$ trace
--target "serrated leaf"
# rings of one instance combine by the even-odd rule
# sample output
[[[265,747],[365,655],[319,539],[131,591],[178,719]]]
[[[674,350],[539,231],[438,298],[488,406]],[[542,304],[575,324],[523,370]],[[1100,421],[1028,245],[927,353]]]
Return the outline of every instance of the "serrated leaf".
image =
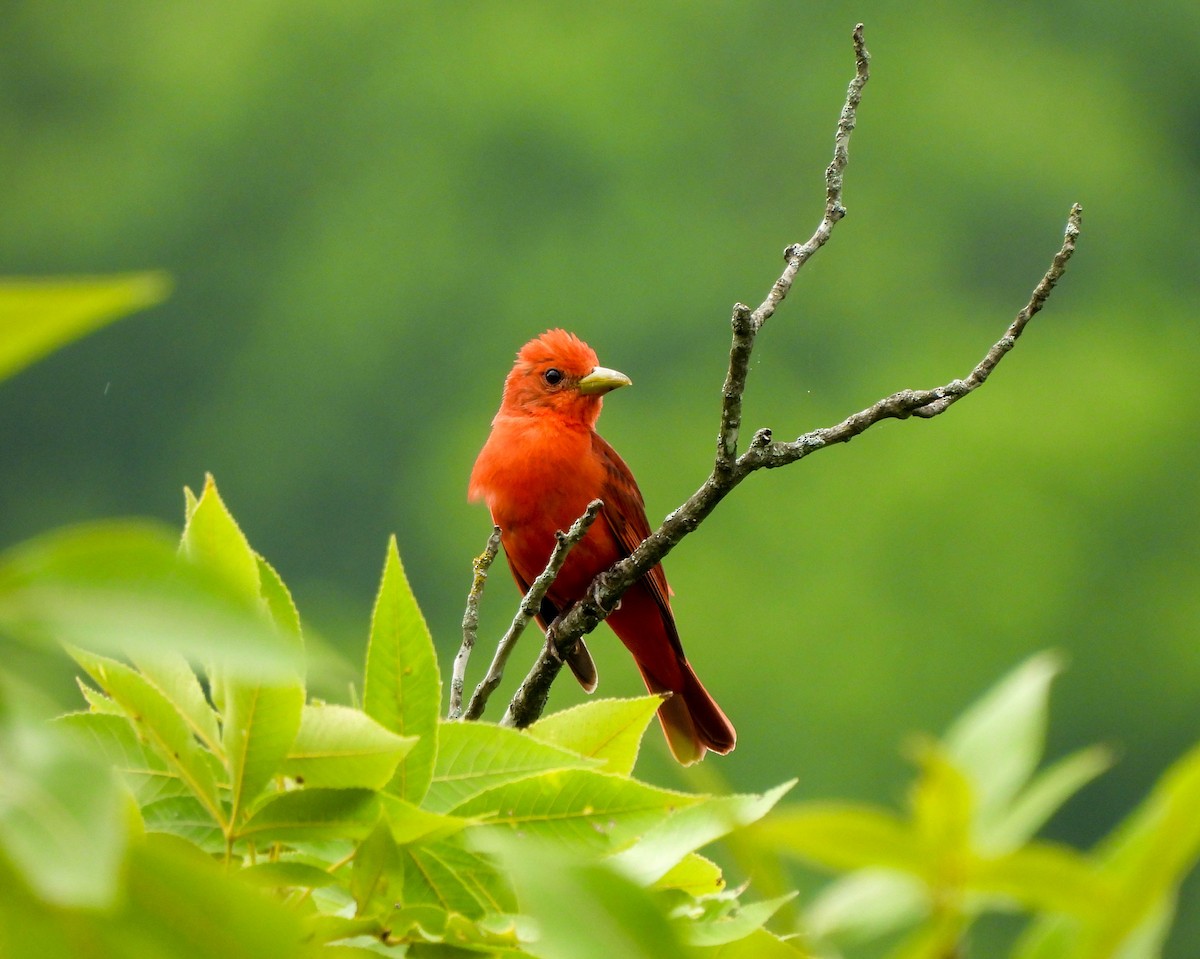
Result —
[[[529,728],[528,732],[540,740],[604,762],[603,770],[620,775],[630,775],[635,764],[643,735],[662,702],[662,696],[645,696],[632,699],[604,699],[592,701],[541,718]]]
[[[363,691],[364,711],[386,728],[402,736],[416,736],[420,741],[399,765],[390,788],[403,798],[413,802],[421,802],[430,784],[437,748],[438,722],[441,698],[441,680],[431,636],[405,575],[395,537],[389,539],[386,561],[372,616]]]
[[[224,835],[204,806],[191,795],[169,796],[146,803],[141,810],[146,832],[168,834],[182,838],[209,853],[225,852],[225,840]]]
[[[694,898],[699,898],[721,892],[725,887],[725,882],[720,866],[701,855],[693,852],[684,857],[653,883],[652,888],[659,890],[675,889],[681,891]]]
[[[101,756],[119,774],[141,806],[161,799],[190,795],[188,788],[177,773],[169,768],[157,754],[139,739],[125,713],[121,710],[119,715],[107,713],[73,713],[58,718],[55,722],[80,737],[87,737],[96,755]]]
[[[299,637],[302,633],[301,623],[299,613],[289,590],[277,571],[261,555],[254,553],[259,581],[259,592],[272,619],[278,627],[286,633]]]
[[[225,825],[225,813],[219,798],[209,756],[201,748],[177,710],[161,693],[138,673],[122,663],[76,650],[71,653],[76,660],[108,695],[122,707],[141,739],[146,741],[168,768],[177,774],[190,793],[200,802],[218,825]]]
[[[337,705],[308,705],[303,707],[299,729],[281,769],[282,774],[310,786],[380,789],[391,779],[398,763],[415,745],[416,738],[397,736],[359,710]]]
[[[209,703],[192,668],[183,656],[171,651],[144,651],[131,658],[139,672],[171,702],[194,733],[210,751],[219,756],[221,752],[221,738],[215,713]]]
[[[976,796],[978,818],[982,827],[994,821],[1028,781],[1040,761],[1045,745],[1050,684],[1061,669],[1060,657],[1052,653],[1039,653],[1020,665],[982,697],[955,722],[944,738],[946,750],[954,765],[966,773]]]
[[[206,474],[204,487],[197,503],[187,520],[182,539],[182,549],[191,560],[221,576],[231,587],[252,603],[260,600],[260,583],[257,558],[244,535],[221,498],[212,474]]]
[[[442,722],[439,731],[439,743],[431,784],[423,805],[431,810],[446,811],[462,803],[472,796],[506,782],[549,771],[573,768],[594,768],[597,762],[539,740],[521,731],[480,722]]]
[[[679,812],[648,830],[635,844],[612,857],[612,864],[635,882],[645,885],[655,882],[685,856],[737,829],[757,821],[767,814],[795,784],[795,779],[761,795],[750,794],[709,797]]]
[[[761,928],[786,904],[796,898],[799,893],[794,892],[771,899],[739,906],[720,916],[698,921],[681,921],[677,923],[683,940],[695,946],[720,946],[742,940]]]
[[[556,840],[569,848],[603,853],[617,850],[629,844],[646,831],[679,811],[700,802],[701,797],[660,789],[629,779],[589,770],[568,770],[540,775],[501,785],[472,797],[452,810],[456,815],[479,818],[489,825],[501,826],[524,835]]]
[[[824,887],[805,910],[805,928],[817,938],[837,937],[851,945],[876,939],[923,920],[930,911],[929,892],[924,883],[913,875],[890,870],[863,869],[838,878]]]
[[[267,798],[238,832],[238,838],[257,842],[286,842],[290,843],[325,840],[360,839],[368,835],[378,820],[380,809],[376,792],[364,789],[317,789],[294,790],[280,793]]]
[[[19,723],[0,726],[0,851],[44,901],[62,907],[106,908],[117,900],[119,871],[127,840],[127,830],[117,783],[109,767],[79,749],[63,728]]]
[[[0,280],[0,380],[5,378],[54,350],[118,318],[160,303],[170,292],[170,277],[158,271],[100,277]]]
[[[108,697],[84,682],[81,677],[76,676],[76,684],[89,707],[90,712],[119,716],[124,718],[124,713],[119,706]]]
[[[888,810],[874,806],[846,803],[810,802],[781,809],[753,829],[755,842],[835,871],[878,867],[895,869],[919,876],[926,876],[931,866],[929,851],[908,823]]]
[[[279,774],[300,726],[305,695],[303,687],[298,683],[276,686],[244,683],[228,678],[225,685],[225,712],[222,728],[222,740],[231,781],[230,796],[231,803],[230,820],[237,824],[273,777]]]
[[[10,635],[36,644],[59,643],[85,649],[117,651],[134,654],[173,649],[198,662],[219,657],[224,669],[242,675],[268,678],[296,674],[302,664],[298,649],[286,647],[262,614],[257,601],[250,602],[218,574],[179,557],[175,535],[149,522],[107,522],[59,529],[15,546],[0,555],[0,628]]]
[[[516,903],[508,879],[490,859],[464,848],[452,839],[433,843],[402,847],[404,886],[402,900],[407,907],[430,905],[477,920],[494,913],[509,913],[515,911]]]

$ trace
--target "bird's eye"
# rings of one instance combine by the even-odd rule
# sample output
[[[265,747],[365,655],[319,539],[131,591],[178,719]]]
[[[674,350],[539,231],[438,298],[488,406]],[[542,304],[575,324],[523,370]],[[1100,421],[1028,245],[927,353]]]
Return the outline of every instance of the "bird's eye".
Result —
[[[545,381],[552,386],[558,385],[563,380],[563,373],[556,368],[550,368],[544,372],[543,376]]]

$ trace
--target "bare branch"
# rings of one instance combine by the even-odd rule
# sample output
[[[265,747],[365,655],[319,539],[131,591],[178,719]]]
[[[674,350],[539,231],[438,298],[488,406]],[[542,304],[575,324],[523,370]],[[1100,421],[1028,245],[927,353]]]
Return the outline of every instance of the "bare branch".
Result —
[[[548,590],[561,570],[572,548],[584,538],[603,506],[602,500],[593,500],[566,533],[555,531],[556,543],[546,567],[529,587],[508,629],[498,644],[493,660],[486,675],[477,687],[462,718],[470,720],[478,719],[482,715],[489,697],[502,680],[504,668],[518,640],[532,618],[537,615]]]
[[[751,354],[756,335],[788,293],[800,268],[827,242],[835,226],[847,214],[842,199],[844,172],[847,165],[850,136],[855,127],[863,89],[869,78],[870,55],[865,46],[863,24],[859,23],[852,32],[857,71],[850,83],[837,126],[833,158],[826,170],[826,203],[823,217],[809,240],[802,244],[792,244],[784,250],[785,268],[760,306],[752,311],[742,303],[735,304],[731,321],[733,336],[728,371],[722,392],[723,398],[715,475],[727,479],[736,457],[741,420],[742,400],[748,375]]]
[[[752,472],[789,465],[818,450],[849,441],[884,419],[937,416],[984,383],[1006,353],[1012,349],[1030,319],[1043,307],[1074,251],[1081,225],[1081,207],[1072,206],[1061,248],[1030,299],[1004,334],[965,378],[928,390],[903,390],[883,398],[832,426],[811,431],[790,442],[773,442],[770,429],[759,429],[741,455],[737,452],[744,392],[755,336],[788,292],[797,272],[828,239],[834,225],[846,214],[841,200],[843,175],[848,159],[848,142],[869,68],[861,24],[854,31],[856,68],[838,124],[833,161],[826,172],[826,211],[820,225],[807,243],[790,246],[785,253],[787,267],[756,311],[737,303],[732,316],[733,340],[723,396],[717,452],[712,473],[688,500],[666,517],[662,525],[626,557],[595,578],[585,595],[551,625],[547,632],[547,645],[513,698],[501,722],[521,727],[536,721],[544,708],[552,683],[562,666],[562,655],[613,611],[624,591],[648,573],[730,493]]]
[[[484,551],[473,560],[473,578],[462,622],[463,640],[454,660],[450,692],[448,718],[454,720],[462,717],[462,700],[465,684],[465,675],[470,656],[477,638],[480,602],[490,567],[496,557],[500,544],[501,529],[494,525]]]

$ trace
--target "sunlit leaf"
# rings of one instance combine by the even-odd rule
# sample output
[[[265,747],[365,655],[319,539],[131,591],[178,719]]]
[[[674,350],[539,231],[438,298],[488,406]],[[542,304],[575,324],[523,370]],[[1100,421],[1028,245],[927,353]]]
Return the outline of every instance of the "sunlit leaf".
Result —
[[[658,880],[685,856],[733,831],[760,820],[797,782],[793,780],[761,795],[735,795],[706,798],[650,828],[635,844],[614,856],[611,861],[619,870],[640,884],[649,884]]]
[[[677,889],[695,898],[711,895],[722,891],[725,887],[725,882],[720,866],[697,853],[689,853],[652,884],[655,889]]]
[[[360,710],[335,705],[308,705],[303,708],[298,732],[281,769],[283,774],[309,786],[381,788],[391,779],[398,763],[415,745],[415,738],[395,735]]]
[[[146,741],[168,768],[178,775],[191,794],[199,800],[217,825],[225,822],[225,813],[217,793],[216,781],[210,764],[211,756],[200,747],[181,715],[159,690],[131,668],[117,661],[75,650],[73,656],[100,687],[123,708],[141,738]]]
[[[642,737],[662,702],[662,696],[646,696],[633,699],[604,699],[591,701],[541,718],[529,728],[529,733],[538,739],[605,762],[602,770],[621,775],[630,775],[637,758]]]
[[[452,810],[456,815],[480,818],[524,835],[558,840],[567,847],[598,852],[614,851],[630,843],[644,832],[677,812],[701,801],[700,797],[664,790],[625,778],[587,770],[569,770],[535,776],[499,786],[476,795]]]
[[[792,939],[783,939],[762,928],[754,930],[748,937],[723,945],[696,949],[694,954],[705,959],[811,959],[810,954],[803,950],[798,942]]]
[[[58,348],[120,317],[164,301],[170,290],[170,279],[162,272],[147,272],[106,277],[27,279],[0,279],[0,380]]]
[[[141,810],[147,833],[166,833],[182,838],[210,853],[221,853],[225,851],[225,835],[203,805],[192,795],[169,796],[146,803]]]
[[[387,818],[394,841],[402,845],[417,842],[428,842],[448,837],[473,824],[472,820],[428,810],[388,793],[379,793],[379,802]]]
[[[211,752],[221,756],[221,738],[216,716],[203,691],[194,671],[183,656],[173,651],[152,651],[146,650],[133,657],[134,664],[145,679],[158,689],[175,707],[195,734]]]
[[[431,809],[445,811],[460,804],[470,797],[502,783],[553,770],[596,767],[597,762],[539,740],[524,732],[481,722],[442,722],[439,732],[439,744],[430,788],[423,805]]]
[[[383,575],[373,611],[364,682],[363,701],[365,713],[399,736],[418,736],[419,742],[400,763],[391,786],[401,797],[414,802],[422,801],[430,784],[437,747],[438,720],[441,700],[441,681],[432,639],[407,580],[394,536],[390,539]]]
[[[973,847],[972,830],[975,798],[971,782],[968,778],[936,744],[929,742],[921,745],[918,751],[919,774],[910,794],[914,828],[923,845],[936,856],[965,856]]]
[[[994,859],[976,860],[970,865],[966,886],[971,891],[1005,898],[1033,912],[1063,912],[1086,918],[1100,918],[1116,905],[1117,889],[1081,854],[1068,847],[1039,842],[1029,844]]]

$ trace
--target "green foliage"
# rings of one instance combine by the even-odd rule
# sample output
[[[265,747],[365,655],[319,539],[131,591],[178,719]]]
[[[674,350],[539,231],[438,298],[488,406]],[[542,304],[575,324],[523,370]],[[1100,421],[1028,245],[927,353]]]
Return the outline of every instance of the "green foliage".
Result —
[[[172,543],[157,527],[116,523],[52,532],[0,555],[0,633],[29,644],[62,646],[82,670],[83,709],[45,723],[14,673],[0,669],[0,955],[136,957],[496,956],[595,959],[617,956],[787,959],[889,936],[892,959],[936,959],[961,952],[975,922],[986,913],[1021,911],[1029,917],[1012,959],[1153,959],[1172,924],[1179,885],[1200,858],[1200,745],[1176,761],[1139,808],[1089,853],[1034,838],[1049,817],[1111,762],[1104,749],[1083,749],[1042,768],[1050,692],[1060,662],[1047,653],[1028,659],[962,715],[941,740],[917,739],[910,751],[918,769],[904,812],[864,804],[806,802],[775,810],[794,782],[754,795],[707,795],[663,789],[632,777],[642,739],[659,699],[599,700],[543,718],[528,731],[441,721],[441,682],[432,641],[391,539],[369,628],[362,709],[308,700],[300,615],[282,578],[249,544],[209,476],[199,497],[186,490],[183,540]],[[698,851],[733,834],[754,878],[775,874],[779,855],[843,873],[792,918],[790,892],[742,901],[749,887],[728,888],[722,867]]]

